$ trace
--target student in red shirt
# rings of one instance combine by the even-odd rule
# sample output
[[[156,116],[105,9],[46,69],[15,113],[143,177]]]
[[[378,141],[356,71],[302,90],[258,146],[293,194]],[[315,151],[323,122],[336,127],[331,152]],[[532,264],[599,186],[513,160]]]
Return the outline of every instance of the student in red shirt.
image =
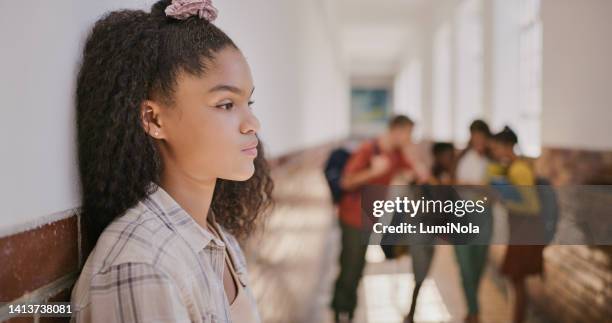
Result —
[[[335,312],[336,322],[351,322],[357,302],[357,289],[365,264],[365,254],[367,246],[363,241],[361,215],[361,189],[366,185],[389,185],[394,176],[404,171],[410,171],[411,167],[403,152],[402,148],[411,143],[411,135],[414,124],[412,120],[405,116],[401,115],[392,118],[389,123],[387,131],[373,140],[365,142],[351,155],[344,169],[340,184],[345,192],[340,200],[339,207],[340,226],[342,233],[340,261],[341,270],[336,282],[332,305]]]

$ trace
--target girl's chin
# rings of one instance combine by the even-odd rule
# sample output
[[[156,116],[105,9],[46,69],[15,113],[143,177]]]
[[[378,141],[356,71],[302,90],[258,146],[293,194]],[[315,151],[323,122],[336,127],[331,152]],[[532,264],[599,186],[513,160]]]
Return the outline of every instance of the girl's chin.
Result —
[[[235,172],[230,176],[224,179],[230,180],[237,181],[245,181],[249,179],[254,175],[255,169],[255,168],[252,161],[250,164],[240,168],[239,170]]]

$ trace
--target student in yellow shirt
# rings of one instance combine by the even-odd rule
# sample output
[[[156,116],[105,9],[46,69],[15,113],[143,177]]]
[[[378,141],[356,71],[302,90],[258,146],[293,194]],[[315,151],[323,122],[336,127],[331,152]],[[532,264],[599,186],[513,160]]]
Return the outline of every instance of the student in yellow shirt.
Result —
[[[535,188],[536,178],[530,163],[516,154],[514,149],[518,142],[517,136],[509,127],[505,127],[501,132],[493,136],[490,147],[494,158],[499,163],[493,171],[499,175],[503,176],[508,184],[514,185],[513,189],[517,189],[519,200],[504,200],[503,203],[509,212],[510,240],[502,265],[501,272],[510,280],[515,291],[515,300],[513,318],[513,322],[523,322],[525,317],[527,298],[525,283],[527,276],[542,273],[543,256],[542,258],[543,246],[537,245],[519,245],[517,240],[528,241],[528,235],[540,224],[538,215],[540,208],[537,192]]]

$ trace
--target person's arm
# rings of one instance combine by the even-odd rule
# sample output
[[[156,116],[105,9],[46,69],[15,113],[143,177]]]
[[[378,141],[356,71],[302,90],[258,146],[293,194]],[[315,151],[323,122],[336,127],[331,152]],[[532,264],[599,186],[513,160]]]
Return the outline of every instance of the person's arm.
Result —
[[[389,169],[390,165],[388,158],[383,155],[374,155],[374,146],[370,143],[366,143],[353,153],[347,162],[340,181],[341,188],[346,191],[352,191],[366,184],[377,177],[381,175]]]
[[[348,174],[342,177],[340,185],[343,190],[350,191],[358,188],[366,184],[370,181],[378,176],[370,167],[352,174]]]
[[[540,209],[539,201],[536,187],[534,187],[535,183],[534,175],[527,165],[520,164],[515,167],[511,167],[509,171],[508,177],[511,183],[517,190],[520,196],[520,201],[505,201],[504,204],[507,209],[513,212],[519,213],[536,215]]]
[[[177,287],[170,277],[148,264],[140,263],[123,263],[118,265],[111,266],[108,270],[94,275],[91,280],[89,305],[75,313],[74,322],[99,322],[103,323],[124,322],[190,322],[189,314]]]
[[[419,151],[412,146],[405,146],[400,150],[401,152],[400,166],[403,170],[402,171],[407,178],[413,178],[417,184],[425,184],[429,182],[431,175],[429,168],[422,158]]]

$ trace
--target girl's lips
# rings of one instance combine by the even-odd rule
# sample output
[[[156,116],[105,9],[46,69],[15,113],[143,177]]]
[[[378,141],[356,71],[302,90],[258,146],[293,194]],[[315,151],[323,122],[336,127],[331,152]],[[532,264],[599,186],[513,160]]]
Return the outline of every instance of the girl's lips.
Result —
[[[257,148],[256,146],[251,148],[240,150],[247,155],[252,157],[256,157],[257,155]]]

